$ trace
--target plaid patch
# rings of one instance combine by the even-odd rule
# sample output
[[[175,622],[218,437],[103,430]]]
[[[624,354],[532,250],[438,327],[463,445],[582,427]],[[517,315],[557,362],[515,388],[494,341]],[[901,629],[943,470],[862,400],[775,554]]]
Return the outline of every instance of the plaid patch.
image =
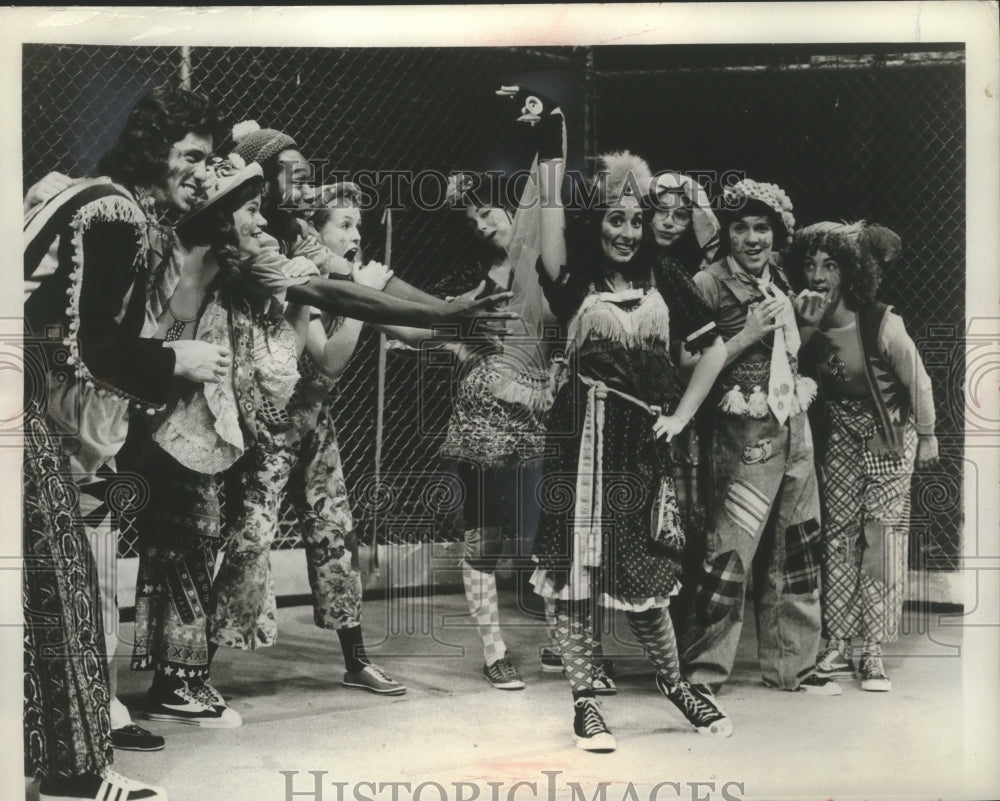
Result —
[[[730,612],[744,591],[745,571],[737,551],[729,551],[717,556],[706,564],[695,602],[700,625],[707,626],[724,619]]]
[[[820,572],[819,553],[820,549],[819,524],[816,519],[811,519],[799,524],[789,526],[785,533],[785,557],[782,594],[808,594],[818,589]]]
[[[759,490],[747,481],[740,479],[736,479],[729,485],[724,502],[724,508],[734,522],[753,537],[765,521],[770,505],[770,500]]]

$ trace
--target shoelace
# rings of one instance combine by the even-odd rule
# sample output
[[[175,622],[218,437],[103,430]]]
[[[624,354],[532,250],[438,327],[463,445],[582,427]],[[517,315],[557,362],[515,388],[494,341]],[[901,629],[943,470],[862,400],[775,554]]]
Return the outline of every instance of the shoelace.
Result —
[[[194,687],[191,691],[196,700],[210,707],[214,707],[219,701],[213,689],[205,684],[201,684]]]
[[[677,687],[678,695],[684,707],[686,716],[695,724],[708,724],[724,717],[716,707],[693,690],[688,682],[681,682]]]
[[[834,664],[834,656],[841,656],[841,660],[845,662],[846,661],[841,654],[839,648],[834,646],[828,646],[822,653],[817,660],[817,664],[827,664],[825,663]]]
[[[378,667],[374,665],[370,664],[366,666],[378,679],[387,683],[393,684],[397,683],[391,679]]]
[[[516,670],[506,655],[495,663],[499,673],[504,680],[515,680],[518,678]]]
[[[185,683],[182,687],[178,688],[173,692],[183,700],[200,704],[208,710],[213,709],[213,704],[203,697],[204,688],[193,688],[189,685]]]
[[[609,731],[601,714],[597,701],[593,699],[584,699],[582,706],[583,711],[582,718],[582,724],[583,736],[590,737]]]
[[[880,657],[873,657],[869,656],[864,658],[861,671],[867,678],[878,679],[888,678]]]

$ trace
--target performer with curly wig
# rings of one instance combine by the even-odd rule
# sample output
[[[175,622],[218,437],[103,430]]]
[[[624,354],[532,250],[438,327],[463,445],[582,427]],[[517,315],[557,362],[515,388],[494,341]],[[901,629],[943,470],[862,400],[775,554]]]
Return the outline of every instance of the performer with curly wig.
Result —
[[[852,639],[862,640],[857,675],[865,691],[889,691],[892,685],[883,665],[881,645],[898,637],[907,568],[910,487],[914,464],[922,469],[938,461],[938,446],[934,431],[935,413],[931,382],[914,343],[892,307],[874,300],[882,278],[882,266],[898,256],[902,245],[895,233],[879,226],[823,222],[796,232],[787,262],[790,280],[803,290],[802,307],[818,299],[806,313],[806,322],[817,324],[803,350],[803,365],[818,373],[822,403],[817,452],[824,512],[822,535],[822,614],[827,646],[816,662],[816,674],[834,679],[853,678]]]
[[[156,342],[146,324],[145,291],[150,266],[172,255],[170,233],[158,224],[159,214],[188,212],[206,180],[205,164],[220,126],[216,108],[202,95],[163,85],[138,100],[117,140],[100,162],[101,177],[63,184],[47,200],[30,191],[24,206],[32,207],[25,224],[25,276],[33,290],[25,303],[26,349],[37,356],[37,381],[26,380],[25,496],[25,715],[25,767],[28,774],[42,777],[40,799],[166,799],[164,790],[130,781],[109,769],[112,747],[157,751],[164,740],[132,724],[127,711],[114,696],[114,652],[118,637],[114,568],[117,556],[117,532],[109,518],[123,510],[120,498],[142,494],[136,478],[117,475],[116,458],[128,431],[130,406],[153,410],[165,403],[175,376],[197,382],[216,382],[230,364],[228,349],[204,342]]]

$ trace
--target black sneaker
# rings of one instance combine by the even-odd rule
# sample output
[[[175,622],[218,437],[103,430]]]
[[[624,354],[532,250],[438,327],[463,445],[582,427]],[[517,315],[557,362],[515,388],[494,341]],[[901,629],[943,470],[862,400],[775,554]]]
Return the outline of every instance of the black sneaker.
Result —
[[[891,691],[891,682],[884,668],[881,656],[861,656],[858,672],[858,676],[861,681],[861,690],[875,692],[886,692]]]
[[[583,697],[574,701],[574,731],[577,748],[593,752],[606,753],[616,751],[617,743],[605,722],[597,699],[592,697]]]
[[[837,696],[842,695],[842,688],[832,679],[821,677],[814,673],[812,673],[803,679],[799,685],[794,691],[821,696]]]
[[[593,666],[592,677],[592,685],[595,695],[608,696],[617,694],[617,688],[615,683],[611,676],[606,672],[602,664],[599,663]]]
[[[42,779],[39,790],[39,801],[105,801],[110,798],[116,801],[168,801],[166,791],[162,788],[129,779],[106,767],[100,775],[89,775],[65,779]]]
[[[563,663],[560,655],[548,647],[542,648],[541,655],[542,672],[558,673],[563,671]]]
[[[147,697],[147,718],[153,720],[171,721],[208,728],[235,728],[242,725],[242,720],[238,712],[225,706],[221,707],[215,706],[205,695],[203,691],[192,690],[185,682],[169,690],[156,692],[151,689]]]
[[[684,680],[673,684],[657,672],[655,681],[657,687],[673,704],[690,724],[701,734],[723,738],[731,736],[733,732],[733,725],[714,701],[714,695],[705,694]]]
[[[120,750],[153,752],[163,750],[165,743],[164,737],[152,733],[137,725],[131,723],[120,728],[111,731],[111,739],[114,748]]]
[[[725,711],[716,697],[721,688],[721,685],[712,685],[705,683],[692,683],[690,685],[692,690],[696,693],[705,697],[709,700],[725,715]]]
[[[490,665],[485,665],[483,671],[484,677],[494,688],[505,690],[522,690],[525,685],[516,668],[507,654]]]

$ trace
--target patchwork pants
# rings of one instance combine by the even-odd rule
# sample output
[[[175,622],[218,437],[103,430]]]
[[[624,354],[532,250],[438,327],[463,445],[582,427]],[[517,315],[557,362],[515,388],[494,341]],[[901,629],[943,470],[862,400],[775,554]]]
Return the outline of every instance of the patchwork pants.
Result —
[[[870,452],[869,441],[877,429],[874,405],[867,399],[842,399],[828,403],[830,430],[820,472],[824,513],[822,566],[823,572],[823,625],[825,636],[840,638],[861,637],[874,642],[891,642],[897,639],[905,590],[909,525],[910,486],[917,442],[915,425],[911,419],[905,429],[903,458]]]
[[[206,630],[210,606],[213,573],[220,542],[219,500],[214,476],[189,470],[150,442],[141,462],[143,474],[151,477],[149,501],[134,521],[138,535],[139,563],[136,584],[134,637],[131,666],[133,670],[154,669],[166,675],[183,679],[207,677],[209,663]]]
[[[752,573],[760,668],[766,684],[793,690],[814,666],[820,639],[819,555],[820,537],[818,490],[811,433],[806,414],[797,414],[782,425],[770,414],[764,420],[718,413],[713,424],[711,447],[709,519],[706,528],[706,557],[695,584],[688,628],[684,634],[681,658],[685,673],[692,682],[722,684],[731,674],[742,627],[747,582]]]
[[[277,638],[276,605],[270,561],[270,549],[278,530],[280,500],[285,487],[299,518],[314,606],[314,621],[320,628],[337,629],[360,626],[362,582],[342,465],[333,424],[322,416],[315,430],[293,447],[287,445],[283,436],[262,432],[258,443],[227,475],[227,519],[226,552],[213,589],[213,610],[209,623],[209,639],[216,644],[245,649],[272,646]]]

